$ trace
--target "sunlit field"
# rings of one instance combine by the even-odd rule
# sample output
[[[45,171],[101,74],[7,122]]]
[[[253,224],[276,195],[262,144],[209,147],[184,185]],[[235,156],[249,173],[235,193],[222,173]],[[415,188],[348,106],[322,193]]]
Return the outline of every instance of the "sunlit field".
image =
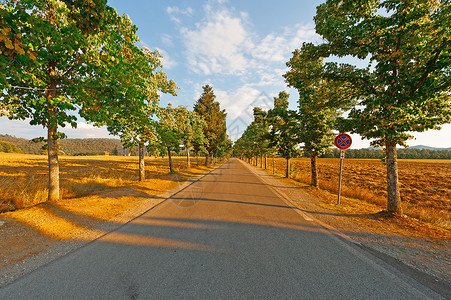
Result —
[[[61,156],[59,160],[60,164],[60,186],[62,199],[84,197],[108,189],[138,183],[138,158],[121,156],[99,156],[81,157]],[[0,203],[3,210],[9,205],[10,208],[23,208],[47,201],[48,167],[47,156],[40,155],[10,154],[0,153]],[[146,158],[145,160],[146,166],[146,177],[150,180],[167,177],[169,173],[168,158]],[[174,157],[174,170],[182,170],[186,168],[186,159],[182,157]],[[196,166],[196,159],[192,159],[191,164]],[[201,164],[205,160],[200,158]]]
[[[447,229],[451,229],[451,160],[398,160],[400,187],[404,213],[410,216]],[[342,196],[359,199],[379,205],[382,209],[386,207],[386,168],[379,159],[345,159],[343,167]],[[318,159],[319,178],[320,188],[336,193],[338,189],[339,159],[325,159]],[[292,160],[292,178],[298,181],[310,184],[310,158],[297,158]],[[276,158],[275,163],[276,174],[285,174],[286,163],[285,159]],[[268,168],[272,173],[272,157],[268,161]]]

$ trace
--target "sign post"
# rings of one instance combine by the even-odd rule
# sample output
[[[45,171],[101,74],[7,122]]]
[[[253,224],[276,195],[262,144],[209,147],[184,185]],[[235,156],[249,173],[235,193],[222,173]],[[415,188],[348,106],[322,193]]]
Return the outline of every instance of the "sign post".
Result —
[[[349,148],[352,144],[352,140],[350,136],[346,134],[339,134],[335,139],[334,143],[336,147],[340,149],[340,160],[339,179],[338,196],[337,205],[341,204],[340,203],[341,187],[342,175],[342,171],[343,161],[345,157],[345,150]]]

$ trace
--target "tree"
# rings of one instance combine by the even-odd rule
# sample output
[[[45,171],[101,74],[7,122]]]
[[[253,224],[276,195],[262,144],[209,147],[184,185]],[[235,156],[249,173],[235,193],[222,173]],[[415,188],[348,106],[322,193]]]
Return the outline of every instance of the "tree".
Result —
[[[385,149],[387,169],[388,212],[395,214],[402,213],[398,178],[396,145],[404,145],[411,136],[408,132],[414,131],[421,132],[430,129],[439,129],[441,124],[451,122],[451,104],[450,97],[451,34],[449,23],[451,8],[448,0],[433,0],[429,1],[415,0],[409,1],[393,0],[375,1],[330,0],[318,7],[315,18],[316,32],[322,36],[324,43],[313,49],[324,56],[334,55],[339,57],[352,56],[361,59],[369,59],[370,67],[362,69],[349,65],[326,64],[328,78],[339,78],[352,84],[356,95],[357,103],[351,110],[348,117],[341,120],[341,128],[359,134],[368,139],[373,139],[372,145],[380,145]]]
[[[286,177],[290,178],[290,159],[300,153],[298,139],[298,134],[299,130],[297,123],[296,112],[288,109],[288,102],[289,94],[285,92],[280,92],[278,97],[274,97],[274,108],[268,111],[268,119],[270,131],[269,136],[271,142],[270,145],[275,148],[280,155],[286,159]]]
[[[183,122],[181,130],[182,130],[181,141],[184,146],[186,151],[187,163],[187,167],[190,168],[190,151],[195,145],[199,148],[205,149],[206,144],[207,146],[207,141],[204,135],[203,129],[206,124],[204,119],[200,117],[197,113],[193,111],[189,111],[186,107],[180,105],[180,113],[183,118],[178,122]]]
[[[171,151],[179,152],[184,139],[186,140],[186,130],[191,131],[189,118],[188,117],[188,111],[185,106],[180,106],[175,108],[174,109],[170,103],[167,108],[160,108],[158,114],[159,120],[157,126],[157,132],[160,140],[161,146],[165,148],[168,154],[169,162],[170,172],[174,172]]]
[[[108,131],[115,135],[119,135],[125,148],[130,148],[138,146],[139,160],[139,181],[145,181],[145,167],[144,152],[147,144],[148,151],[152,151],[156,146],[158,142],[158,138],[156,128],[156,122],[153,118],[157,112],[159,101],[159,92],[175,95],[177,87],[172,80],[168,80],[166,75],[161,69],[161,55],[156,51],[152,52],[146,48],[136,48],[132,49],[123,50],[123,52],[128,54],[121,63],[116,65],[120,70],[112,73],[119,74],[117,79],[113,78],[116,82],[126,81],[123,92],[117,94],[118,103],[126,103],[127,105],[120,105],[116,107],[112,107],[106,103],[97,103],[98,107],[108,107],[114,111],[114,114],[110,114],[110,118],[96,118],[96,125],[107,125]],[[110,113],[105,111],[106,115]]]
[[[109,77],[111,73],[104,70],[119,70],[114,68],[124,54],[119,50],[126,48],[133,49],[133,45],[137,40],[136,29],[127,17],[118,15],[114,9],[106,5],[106,0],[78,1],[22,1],[6,0],[0,7],[2,18],[2,35],[0,63],[5,68],[0,80],[2,90],[0,110],[11,119],[30,119],[30,125],[41,125],[47,129],[48,133],[47,137],[49,169],[49,201],[59,201],[59,182],[58,139],[63,138],[64,134],[58,132],[58,127],[64,127],[67,123],[76,128],[76,118],[72,112],[78,109],[81,115],[89,120],[101,117],[108,118],[115,111],[110,108],[117,106],[115,87]],[[102,107],[97,105],[99,98],[109,105]],[[111,112],[104,115],[101,110]]]
[[[209,166],[209,157],[213,156],[221,143],[227,139],[226,128],[226,115],[225,110],[221,110],[220,107],[219,102],[215,101],[216,97],[211,86],[207,85],[203,87],[204,91],[194,106],[194,111],[205,120],[205,125],[203,129],[204,135],[208,142],[207,146],[205,148],[206,152],[207,152],[205,165]]]
[[[351,101],[349,95],[349,88],[344,82],[325,79],[320,75],[324,72],[323,59],[320,57],[314,57],[310,55],[309,50],[314,45],[305,43],[302,48],[293,52],[293,56],[287,64],[290,69],[284,76],[289,86],[297,89],[299,93],[297,121],[298,119],[299,129],[298,136],[299,142],[304,144],[303,149],[309,154],[311,161],[311,185],[315,187],[319,187],[317,162],[317,158],[328,150],[333,143],[334,134],[332,131],[335,127],[337,118],[340,114],[342,109],[349,108]]]

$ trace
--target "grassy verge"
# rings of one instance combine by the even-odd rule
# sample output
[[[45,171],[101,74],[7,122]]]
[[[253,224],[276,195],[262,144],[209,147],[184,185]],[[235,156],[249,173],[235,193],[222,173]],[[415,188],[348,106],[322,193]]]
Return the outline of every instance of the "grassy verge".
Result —
[[[61,156],[60,161],[60,191],[62,200],[85,197],[96,193],[114,188],[125,187],[136,183],[138,179],[138,157],[105,156],[79,157]],[[48,169],[46,156],[17,154],[0,154],[0,212],[30,207],[47,201]],[[167,159],[159,158],[146,158],[146,177],[149,181],[161,179],[164,181],[169,172]],[[186,167],[186,160],[182,157],[175,157],[174,162],[174,167],[177,172],[186,172],[181,174],[180,181],[192,171],[195,173],[198,168],[194,168],[190,171]],[[192,165],[197,166],[194,158]],[[163,183],[162,188],[167,188]]]
[[[399,171],[402,203],[404,214],[413,219],[447,230],[451,230],[451,160],[399,160]],[[369,204],[376,212],[386,209],[386,172],[385,167],[379,160],[363,159],[346,159],[344,163],[342,189],[341,195],[357,202],[347,209],[357,212],[364,211]],[[321,191],[329,193],[327,197],[323,194],[323,199],[327,198],[330,205],[337,202],[338,186],[338,177],[339,159],[319,159],[319,182]],[[292,159],[292,179],[310,185],[310,160],[306,158]],[[273,163],[272,157],[267,164],[267,172],[272,175],[273,167],[276,174],[282,177],[285,173],[285,160],[281,158],[276,158]],[[344,209],[345,204],[333,209]]]
[[[68,240],[90,231],[100,222],[109,221],[128,214],[133,214],[136,209],[155,205],[164,200],[155,196],[180,185],[185,181],[193,178],[206,172],[211,169],[201,165],[197,166],[194,159],[191,168],[186,168],[186,161],[183,157],[173,159],[177,173],[170,173],[167,164],[167,159],[157,158],[146,158],[146,173],[147,179],[143,182],[138,181],[138,165],[136,157],[86,157],[82,158],[66,157],[61,158],[61,178],[63,191],[63,199],[55,203],[44,202],[47,196],[45,187],[46,183],[44,178],[46,158],[42,156],[18,155],[9,155],[6,159],[2,156],[1,191],[2,198],[6,196],[17,205],[27,206],[13,211],[1,213],[1,217],[14,220],[39,233],[54,240]],[[25,196],[30,199],[20,199]]]

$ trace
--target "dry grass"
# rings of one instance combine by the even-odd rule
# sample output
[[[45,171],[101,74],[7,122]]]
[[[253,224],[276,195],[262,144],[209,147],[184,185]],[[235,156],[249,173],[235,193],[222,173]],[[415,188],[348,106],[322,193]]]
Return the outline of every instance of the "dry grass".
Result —
[[[113,188],[122,187],[136,183],[138,179],[138,157],[105,156],[85,157],[60,156],[60,177],[61,199],[67,199],[84,197]],[[12,154],[0,153],[0,209],[7,210],[11,208],[26,208],[46,201],[48,192],[48,174],[47,157],[38,155]],[[169,173],[168,160],[161,158],[146,158],[146,177],[150,180],[161,179]],[[182,157],[175,157],[174,162],[174,167],[177,172],[186,169],[186,160]],[[192,164],[196,164],[193,159]]]
[[[451,161],[447,160],[398,160],[399,176],[403,209],[404,213],[413,218],[450,230],[451,226],[450,212],[451,208]],[[368,203],[374,204],[381,209],[386,208],[386,168],[379,159],[345,159],[343,167],[342,195],[350,198],[362,200]],[[338,189],[339,159],[319,159],[318,163],[320,188],[336,194]],[[310,158],[297,158],[292,160],[292,178],[300,182],[310,184]],[[275,169],[277,174],[281,175],[285,174],[285,160],[279,157],[275,162]],[[268,159],[268,171],[272,172],[272,159]]]

